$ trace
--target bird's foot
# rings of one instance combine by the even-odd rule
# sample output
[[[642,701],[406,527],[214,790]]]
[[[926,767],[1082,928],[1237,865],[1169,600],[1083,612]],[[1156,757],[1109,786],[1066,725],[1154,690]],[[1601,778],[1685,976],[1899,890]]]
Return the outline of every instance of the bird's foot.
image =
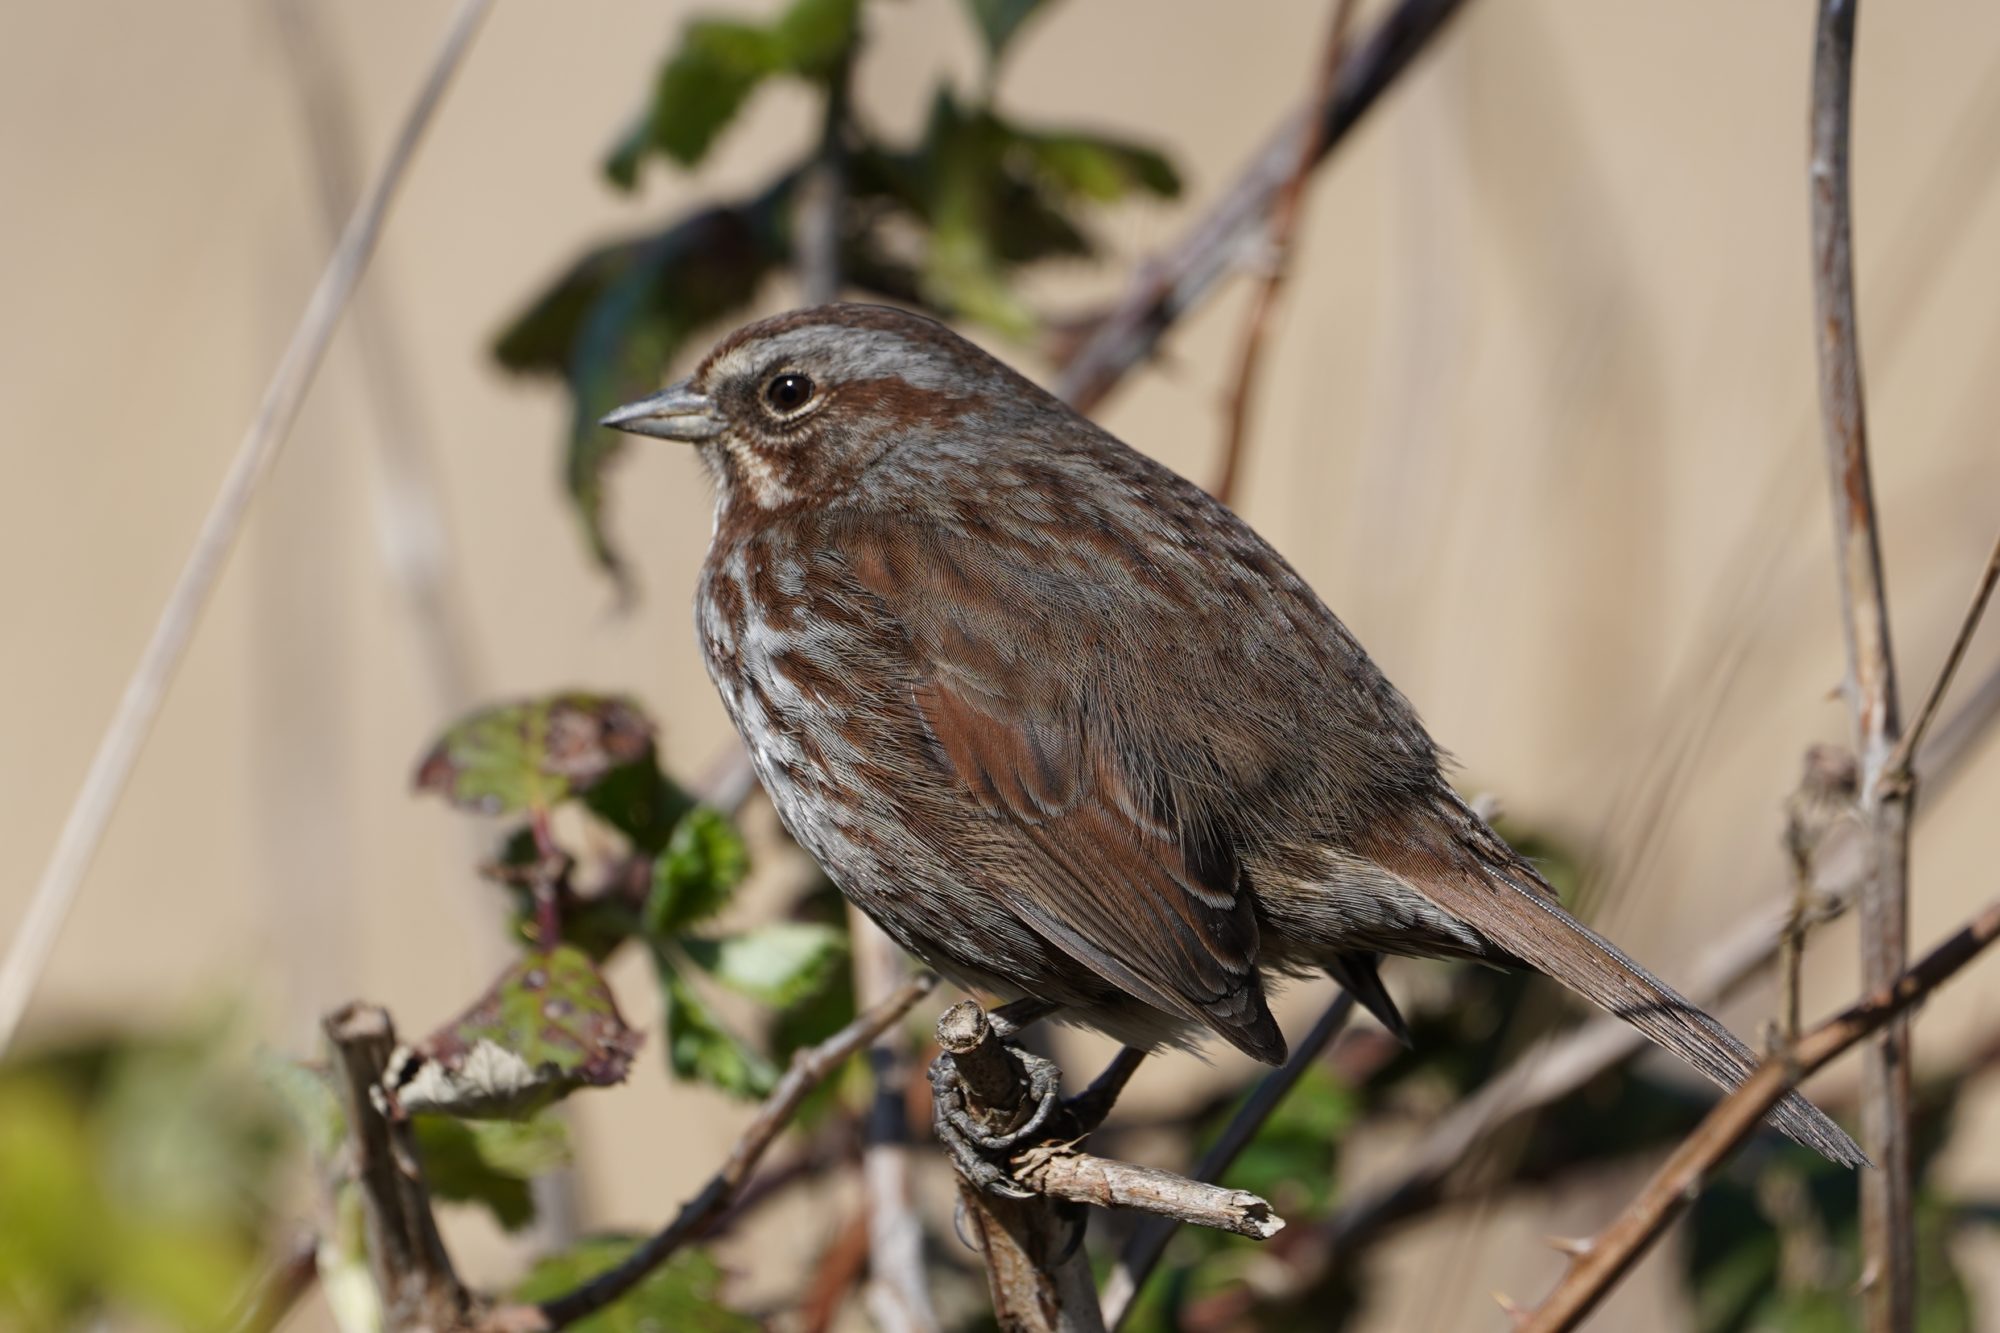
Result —
[[[941,1052],[928,1071],[933,1092],[933,1129],[960,1176],[979,1189],[1002,1197],[1025,1199],[1034,1195],[1013,1182],[1009,1160],[1018,1149],[1043,1137],[1064,1107],[1060,1094],[1060,1069],[1054,1062],[1010,1044],[1004,1050],[1021,1069],[1023,1089],[1016,1110],[1009,1119],[996,1124],[992,1117],[978,1117],[969,1109],[965,1088],[952,1055]]]

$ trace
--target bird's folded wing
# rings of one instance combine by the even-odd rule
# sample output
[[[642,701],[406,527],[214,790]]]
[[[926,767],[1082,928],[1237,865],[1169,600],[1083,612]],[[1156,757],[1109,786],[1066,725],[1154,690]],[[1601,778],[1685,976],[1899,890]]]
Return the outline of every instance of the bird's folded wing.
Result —
[[[1284,1039],[1267,1007],[1256,962],[1257,930],[1254,908],[1233,856],[1194,845],[1139,805],[1132,787],[1104,747],[1092,745],[1080,717],[1055,716],[969,685],[946,669],[917,687],[916,701],[939,757],[994,827],[979,854],[1000,859],[987,870],[1014,893],[1009,906],[1055,946],[1153,1008],[1201,1021],[1253,1057],[1276,1064],[1285,1058]]]

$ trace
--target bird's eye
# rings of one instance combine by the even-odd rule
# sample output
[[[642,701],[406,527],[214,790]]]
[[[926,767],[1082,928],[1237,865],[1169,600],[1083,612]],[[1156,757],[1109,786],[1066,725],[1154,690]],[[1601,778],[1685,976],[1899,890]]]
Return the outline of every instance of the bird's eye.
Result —
[[[773,378],[767,386],[764,397],[771,408],[783,415],[797,411],[811,401],[815,391],[814,383],[808,376],[795,372],[786,372]]]

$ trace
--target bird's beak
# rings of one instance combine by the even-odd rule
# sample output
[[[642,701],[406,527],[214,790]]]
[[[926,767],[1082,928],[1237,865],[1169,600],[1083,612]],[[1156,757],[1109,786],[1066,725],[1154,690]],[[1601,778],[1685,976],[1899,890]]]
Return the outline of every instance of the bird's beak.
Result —
[[[711,399],[689,387],[690,381],[683,380],[650,397],[619,407],[601,418],[600,425],[632,433],[693,443],[711,440],[722,433],[726,425]]]

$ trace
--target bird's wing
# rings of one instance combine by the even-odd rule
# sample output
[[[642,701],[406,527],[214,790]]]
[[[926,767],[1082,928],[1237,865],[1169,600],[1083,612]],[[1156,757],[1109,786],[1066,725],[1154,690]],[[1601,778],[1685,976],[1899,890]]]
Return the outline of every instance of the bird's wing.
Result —
[[[911,702],[921,719],[929,759],[954,781],[965,804],[988,824],[974,851],[982,877],[1005,888],[1011,910],[1052,944],[1141,1002],[1205,1024],[1247,1053],[1273,1064],[1285,1058],[1285,1041],[1266,1003],[1257,964],[1258,929],[1253,900],[1229,843],[1161,808],[1152,783],[1120,754],[1107,713],[1113,708],[1070,663],[1050,663],[1049,654],[1079,650],[1090,629],[1072,620],[1062,631],[1048,622],[1059,611],[993,569],[960,562],[936,548],[914,553],[904,532],[894,554],[854,562],[856,577],[901,625],[909,642]]]

